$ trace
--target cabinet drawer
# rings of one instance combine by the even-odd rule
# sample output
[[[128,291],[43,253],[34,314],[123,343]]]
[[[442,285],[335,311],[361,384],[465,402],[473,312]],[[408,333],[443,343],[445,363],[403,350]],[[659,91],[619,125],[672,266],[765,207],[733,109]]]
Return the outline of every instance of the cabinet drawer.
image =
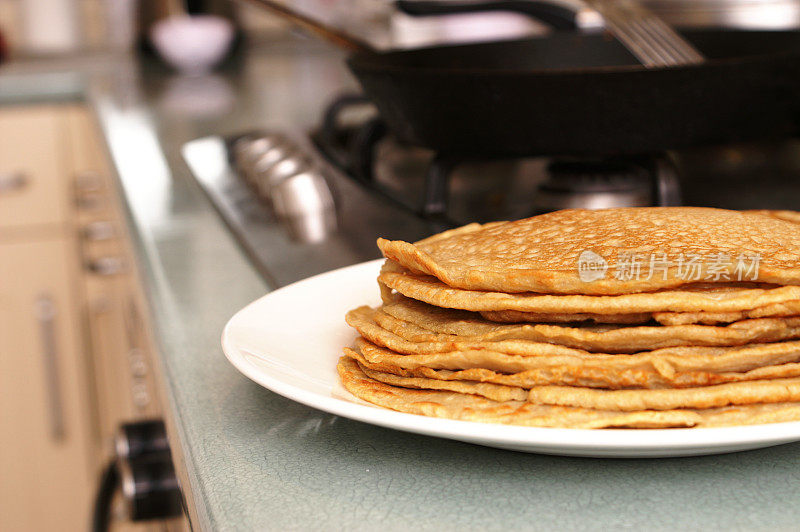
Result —
[[[91,473],[90,441],[91,429],[86,362],[83,356],[78,335],[79,325],[70,280],[75,278],[73,242],[60,236],[28,242],[0,242],[0,472],[0,530],[82,530],[87,528],[93,484]]]
[[[58,106],[14,107],[0,108],[0,230],[30,226],[64,223],[67,217],[68,176],[63,175],[66,171],[66,148],[64,144],[66,131],[66,111]]]

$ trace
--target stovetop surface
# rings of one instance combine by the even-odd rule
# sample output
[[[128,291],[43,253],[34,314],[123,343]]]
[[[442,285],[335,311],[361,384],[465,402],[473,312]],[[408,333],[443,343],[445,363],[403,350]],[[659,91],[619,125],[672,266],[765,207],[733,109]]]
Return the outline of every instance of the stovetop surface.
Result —
[[[282,286],[314,274],[379,257],[375,241],[379,237],[413,241],[461,223],[522,218],[542,211],[535,205],[544,192],[548,159],[534,159],[466,162],[448,180],[448,202],[446,216],[428,216],[420,212],[426,193],[425,171],[434,155],[421,149],[393,146],[390,140],[378,146],[374,178],[365,181],[345,171],[323,154],[308,133],[287,130],[264,133],[290,139],[293,153],[299,152],[311,160],[316,179],[288,179],[266,194],[247,180],[234,158],[233,147],[238,137],[208,137],[185,144],[183,154],[193,174],[263,276],[274,286]],[[766,208],[800,209],[800,141],[729,147],[669,154],[679,175],[682,204],[738,209]],[[311,189],[300,181],[317,183]],[[321,194],[328,202],[315,198]]]
[[[230,139],[219,137],[207,137],[185,144],[183,154],[194,175],[228,226],[261,273],[273,287],[283,286],[315,274],[379,257],[376,240],[380,236],[397,239],[421,239],[442,228],[426,221],[394,202],[375,194],[334,169],[320,158],[316,159],[333,199],[332,213],[312,208],[308,212],[283,216],[254,192],[232,165],[229,156]],[[307,137],[293,134],[292,139],[310,154],[313,149]]]

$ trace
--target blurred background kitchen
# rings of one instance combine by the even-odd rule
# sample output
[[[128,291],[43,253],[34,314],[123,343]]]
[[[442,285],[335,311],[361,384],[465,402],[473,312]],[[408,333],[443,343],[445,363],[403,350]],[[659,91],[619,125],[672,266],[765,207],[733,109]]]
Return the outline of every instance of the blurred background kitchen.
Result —
[[[0,15],[6,52],[17,56],[75,53],[95,50],[147,48],[151,46],[148,33],[159,20],[190,15],[207,15],[225,19],[237,35],[261,38],[287,32],[288,24],[252,5],[224,0],[3,0],[0,4]],[[298,10],[317,14],[322,20],[371,35],[380,46],[395,43],[413,45],[442,40],[470,40],[474,36],[483,37],[523,35],[543,26],[523,16],[511,14],[467,15],[449,17],[447,21],[415,21],[407,15],[394,13],[390,3],[377,0],[357,0],[340,2],[312,1],[294,2]]]
[[[214,492],[234,472],[254,467],[239,450],[248,427],[228,423],[251,397],[230,400],[241,380],[224,363],[217,340],[225,318],[261,293],[311,275],[377,257],[376,236],[413,240],[465,222],[518,218],[566,207],[677,205],[796,209],[800,195],[800,150],[796,138],[800,0],[645,0],[644,5],[695,43],[712,71],[720,64],[725,78],[709,77],[708,91],[692,89],[671,100],[669,91],[633,107],[609,93],[587,108],[606,71],[646,71],[639,55],[590,1],[554,0],[534,16],[520,12],[539,2],[412,2],[403,6],[384,0],[296,0],[285,5],[342,33],[369,53],[350,66],[365,81],[366,95],[345,63],[346,51],[302,32],[258,3],[222,0],[0,0],[0,531],[79,530],[173,530],[239,527],[265,513],[292,512],[292,505],[260,506],[247,516],[226,514],[225,507],[260,486],[234,483]],[[527,75],[588,68],[584,92],[527,90],[515,97],[517,108],[481,83],[470,85],[469,76],[516,69]],[[373,60],[381,51],[492,41],[491,50],[445,52],[417,83],[378,81],[381,72],[401,72],[423,56],[391,56],[385,71]],[[685,116],[657,110],[686,103],[679,98],[694,98]],[[731,104],[703,122],[704,110],[720,100]],[[724,69],[742,56],[743,77]],[[663,88],[673,82],[630,77]],[[501,123],[491,123],[492,112],[508,113]],[[297,455],[291,467],[300,468],[311,462]],[[437,85],[466,75],[464,85]],[[259,397],[252,410],[278,399]],[[257,440],[269,449],[271,435],[265,432]],[[438,105],[425,99],[439,90]],[[469,89],[484,95],[468,101]]]
[[[139,207],[157,225],[181,196],[162,181],[177,163],[182,142],[211,133],[235,133],[282,123],[304,128],[319,118],[324,107],[342,91],[352,91],[356,85],[339,64],[341,53],[295,32],[288,23],[254,6],[225,0],[0,0],[0,394],[0,531],[83,530],[188,530],[187,497],[179,489],[181,471],[167,438],[165,405],[154,330],[148,312],[148,298],[139,275],[138,236],[126,216],[131,207],[117,179],[128,173],[139,184]],[[544,28],[525,16],[499,13],[420,21],[398,14],[384,1],[342,1],[298,2],[296,7],[372,39],[382,48],[401,41],[413,46],[435,41],[521,35]],[[217,302],[196,287],[186,286],[205,306],[213,308]],[[330,229],[312,226],[311,240]],[[186,256],[198,261],[197,252],[184,248]],[[182,276],[192,277],[192,268],[184,266]],[[169,244],[182,250],[179,238]]]

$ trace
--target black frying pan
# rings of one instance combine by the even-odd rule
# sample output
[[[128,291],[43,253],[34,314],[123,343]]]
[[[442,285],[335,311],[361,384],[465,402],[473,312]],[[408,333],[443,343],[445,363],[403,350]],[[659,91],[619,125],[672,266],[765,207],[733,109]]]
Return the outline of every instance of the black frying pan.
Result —
[[[704,64],[681,67],[646,69],[617,41],[607,35],[564,32],[533,39],[382,52],[362,49],[349,58],[347,63],[393,133],[403,141],[452,155],[487,156],[520,155],[583,155],[661,152],[666,149],[791,136],[800,132],[800,32],[706,30],[683,33],[708,59]],[[442,4],[406,2],[404,6],[434,6]]]

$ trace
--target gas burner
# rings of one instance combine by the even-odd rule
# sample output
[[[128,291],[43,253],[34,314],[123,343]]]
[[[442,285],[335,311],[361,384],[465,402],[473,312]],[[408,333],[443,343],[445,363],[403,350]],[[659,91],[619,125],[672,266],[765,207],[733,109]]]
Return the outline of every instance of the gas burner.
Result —
[[[345,95],[335,100],[327,109],[321,127],[311,135],[321,153],[336,167],[376,193],[388,196],[423,218],[444,227],[468,223],[519,218],[563,208],[600,208],[681,204],[675,168],[666,154],[597,159],[554,159],[542,157],[506,159],[491,159],[439,153],[398,143],[391,135],[367,99],[357,95]]]
[[[667,206],[680,204],[680,191],[674,167],[667,154],[646,157],[603,159],[553,159],[547,167],[549,178],[540,187],[534,201],[534,211],[539,213],[568,208],[596,209],[622,207]]]

